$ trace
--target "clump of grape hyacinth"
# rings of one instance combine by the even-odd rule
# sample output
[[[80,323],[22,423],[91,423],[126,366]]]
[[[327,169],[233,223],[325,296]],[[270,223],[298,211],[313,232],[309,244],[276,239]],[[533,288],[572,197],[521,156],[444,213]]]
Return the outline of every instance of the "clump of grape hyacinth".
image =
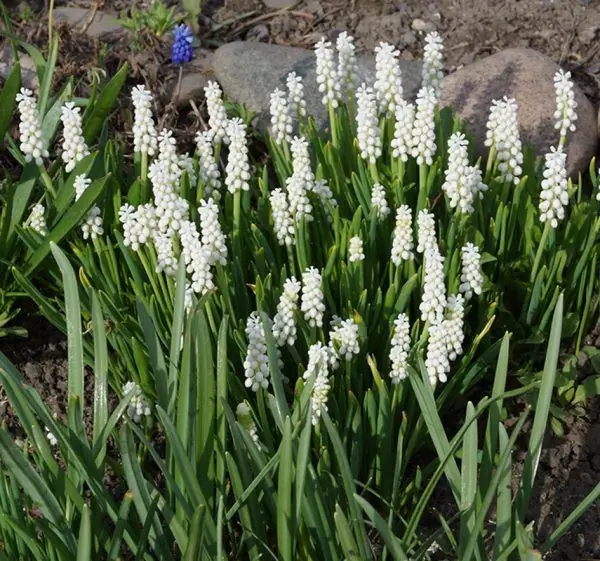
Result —
[[[426,35],[423,59],[422,74],[422,86],[433,89],[438,102],[441,96],[443,73],[442,69],[443,65],[442,61],[443,57],[443,43],[440,35],[436,32],[431,32]]]
[[[227,265],[228,248],[227,250],[226,239],[221,227],[219,220],[219,209],[211,197],[208,201],[202,200],[198,209],[198,213],[200,221],[201,242],[207,253],[211,267],[217,263],[223,266]]]
[[[267,389],[269,385],[269,361],[267,353],[267,348],[263,322],[256,312],[253,312],[248,319],[245,331],[248,339],[248,346],[246,358],[244,362],[245,378],[245,386],[256,393],[260,388]]]
[[[336,47],[338,54],[338,74],[340,82],[345,86],[347,92],[351,94],[356,86],[358,67],[356,56],[354,41],[353,37],[345,31],[340,33],[336,41]]]
[[[304,96],[304,88],[301,77],[294,72],[292,72],[287,75],[286,82],[288,93],[288,102],[290,110],[298,117],[306,117],[306,102]]]
[[[403,100],[403,93],[401,69],[398,60],[399,52],[394,46],[382,41],[375,49],[376,57],[376,79],[374,85],[377,101],[379,105],[379,112],[388,115],[393,115]]]
[[[38,165],[42,165],[43,159],[49,156],[46,139],[43,136],[40,117],[37,107],[36,101],[31,90],[22,87],[16,98],[20,115],[19,129],[20,139],[20,148],[26,162],[34,161]]]
[[[134,152],[139,153],[146,154],[153,157],[156,153],[158,145],[158,139],[154,121],[152,114],[152,94],[146,89],[144,85],[138,85],[133,88],[132,93],[132,100],[134,107],[134,122],[133,126],[134,146]]]
[[[322,413],[327,411],[327,400],[330,389],[329,376],[329,350],[320,342],[310,346],[308,353],[309,357],[307,368],[303,376],[306,381],[315,375],[315,380],[311,397],[311,406],[312,412],[311,421],[314,426],[318,426]]]
[[[395,385],[406,379],[408,375],[407,370],[407,364],[408,354],[410,350],[410,325],[408,317],[405,313],[400,313],[394,322],[394,333],[391,342],[390,358],[391,366],[390,374],[391,382]]]
[[[493,100],[487,125],[485,145],[493,149],[498,163],[498,170],[503,181],[518,184],[522,173],[523,156],[518,124],[517,103],[513,98],[504,97],[503,100]]]
[[[204,89],[209,119],[208,123],[210,128],[210,133],[214,142],[217,144],[223,142],[228,144],[229,140],[227,129],[229,122],[227,115],[225,106],[222,97],[222,91],[219,85],[213,81],[209,81],[207,86]]]
[[[279,188],[274,190],[270,194],[270,203],[274,225],[274,229],[279,245],[291,246],[295,244],[295,232],[293,219],[285,192]]]
[[[454,361],[458,356],[462,354],[462,347],[464,339],[464,300],[461,294],[449,296],[447,300],[446,317],[443,323],[446,339],[446,344],[449,360]]]
[[[438,324],[442,322],[446,303],[446,292],[444,278],[444,258],[440,253],[438,247],[434,246],[426,251],[425,256],[425,278],[422,299],[420,305],[421,317],[423,321],[427,321],[433,324]]]
[[[143,393],[141,387],[136,383],[131,381],[126,383],[123,389],[123,396],[126,397],[130,395],[132,396],[127,407],[127,414],[132,421],[138,424],[142,421],[144,417],[150,417],[151,413],[150,407]]]
[[[393,236],[391,259],[395,266],[399,266],[404,262],[414,259],[413,249],[414,245],[413,239],[412,220],[412,213],[409,205],[400,205],[396,212],[396,223]]]
[[[434,215],[425,209],[420,211],[417,218],[417,236],[418,240],[417,251],[420,253],[425,253],[431,249],[437,249],[437,244],[435,226],[435,219]]]
[[[65,164],[65,170],[67,173],[73,170],[78,162],[90,154],[90,152],[83,136],[82,121],[79,107],[75,107],[74,102],[67,102],[61,109],[61,119],[63,126],[63,141],[61,158]]]
[[[290,113],[287,99],[285,93],[279,89],[275,89],[270,98],[270,109],[271,119],[272,135],[276,143],[280,145],[285,141],[290,142],[292,138],[293,127],[292,122],[292,117]]]
[[[325,311],[324,297],[321,284],[321,273],[314,267],[310,267],[303,273],[302,280],[302,289],[301,310],[310,327],[323,327],[323,315]]]
[[[287,344],[292,347],[295,343],[297,334],[296,321],[296,312],[298,308],[299,295],[301,288],[301,283],[293,277],[285,280],[284,289],[277,306],[277,312],[274,318],[273,325],[273,335],[278,346],[281,347]]]
[[[377,159],[382,155],[382,147],[381,132],[378,121],[377,112],[377,105],[374,90],[363,83],[359,88],[356,95],[357,111],[356,122],[357,120],[357,135],[358,143],[361,153],[361,157],[366,160],[370,164],[375,164]]]
[[[479,248],[472,243],[468,242],[461,249],[461,261],[462,265],[460,281],[459,292],[463,294],[465,299],[469,300],[475,295],[481,295],[483,287],[483,277],[481,269],[481,258]]]
[[[423,87],[418,93],[416,103],[416,111],[412,131],[411,150],[411,154],[416,160],[418,165],[432,165],[433,161],[433,157],[436,151],[435,116],[436,98],[434,89],[430,87]]]
[[[577,114],[575,110],[577,106],[575,99],[574,89],[570,72],[564,72],[561,68],[554,76],[554,83],[556,95],[556,110],[553,117],[556,121],[555,128],[560,131],[560,145],[564,144],[566,137],[568,131],[574,132],[576,129],[575,122],[577,119]]]
[[[341,97],[341,88],[331,43],[323,38],[315,45],[317,82],[319,91],[322,95],[322,103],[333,108],[337,108]]]
[[[248,150],[246,138],[246,127],[242,120],[238,118],[233,118],[227,126],[226,133],[230,141],[228,163],[227,161],[225,183],[230,193],[234,193],[240,190],[249,191],[250,167],[248,156]]]
[[[414,105],[402,100],[395,109],[395,122],[394,137],[391,142],[392,152],[392,156],[399,159],[404,162],[408,161],[408,157],[411,153],[413,140],[412,133],[415,114],[415,109]]]
[[[193,53],[192,45],[193,41],[193,36],[191,28],[184,24],[178,24],[173,31],[174,39],[172,48],[171,59],[174,64],[181,65],[191,61]]]
[[[567,172],[566,169],[566,154],[560,146],[558,149],[551,147],[551,152],[547,153],[545,157],[545,167],[543,173],[544,178],[541,183],[542,190],[540,196],[539,210],[540,212],[540,221],[543,223],[548,222],[553,229],[557,229],[559,221],[563,220],[565,216],[565,208],[569,203]]]

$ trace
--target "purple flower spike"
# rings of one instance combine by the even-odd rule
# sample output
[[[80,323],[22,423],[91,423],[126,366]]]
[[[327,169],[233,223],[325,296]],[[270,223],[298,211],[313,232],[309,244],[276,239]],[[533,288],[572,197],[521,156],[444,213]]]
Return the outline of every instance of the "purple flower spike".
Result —
[[[190,27],[184,24],[176,25],[173,32],[174,34],[174,39],[171,57],[173,63],[181,65],[190,61],[193,53],[192,46],[193,36]]]

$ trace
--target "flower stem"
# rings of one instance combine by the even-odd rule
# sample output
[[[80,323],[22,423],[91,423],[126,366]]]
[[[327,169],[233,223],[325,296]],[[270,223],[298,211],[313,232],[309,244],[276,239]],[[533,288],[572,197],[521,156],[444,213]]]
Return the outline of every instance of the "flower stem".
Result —
[[[40,164],[39,168],[42,179],[47,190],[49,192],[53,199],[55,199],[57,195],[56,191],[54,188],[52,180],[49,175],[46,169]]]
[[[148,153],[144,151],[141,154],[141,178],[144,183],[147,179],[148,169]]]
[[[419,191],[417,209],[417,213],[424,209],[426,205],[427,199],[427,180],[428,170],[426,164],[419,164]]]
[[[339,147],[337,131],[336,118],[335,111],[330,101],[328,104],[329,119],[330,121],[330,126],[332,141],[333,146],[337,149]]]
[[[551,225],[548,220],[545,225],[540,243],[537,250],[531,275],[530,279],[530,283],[534,283],[536,278],[537,274],[539,268],[542,255],[545,249],[546,243],[551,229]]]
[[[370,172],[374,183],[379,184],[380,180],[376,164],[371,163],[369,166]]]
[[[240,188],[234,194],[233,222],[233,242],[234,256],[238,259],[242,258],[241,257],[240,230],[241,210],[241,197],[242,193]]]

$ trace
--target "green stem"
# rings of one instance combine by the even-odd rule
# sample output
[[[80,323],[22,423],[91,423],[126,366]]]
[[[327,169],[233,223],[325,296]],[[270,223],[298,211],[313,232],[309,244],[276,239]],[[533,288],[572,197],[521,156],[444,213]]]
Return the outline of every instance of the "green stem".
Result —
[[[425,209],[427,200],[427,184],[428,166],[425,164],[421,164],[419,167],[419,191],[417,209],[417,215],[421,210]]]
[[[47,190],[49,192],[53,199],[56,199],[57,194],[54,188],[52,180],[49,175],[46,169],[40,164],[39,168],[42,179]]]
[[[328,104],[328,109],[330,124],[330,128],[333,146],[337,149],[339,146],[338,140],[337,129],[336,118],[335,111],[330,101]]]
[[[50,53],[52,46],[53,36],[54,16],[53,11],[54,13],[54,0],[50,0],[49,4],[48,19],[48,48]]]
[[[241,197],[242,193],[239,188],[234,194],[233,222],[233,243],[234,257],[240,260],[241,256],[240,230],[241,212]]]
[[[141,153],[141,178],[144,183],[147,179],[148,169],[148,153],[144,151],[144,152]]]
[[[380,180],[376,164],[370,163],[369,167],[371,175],[372,178],[374,183],[379,184],[380,184]]]
[[[539,268],[542,255],[545,249],[546,243],[551,229],[551,225],[548,220],[545,225],[540,243],[537,250],[532,271],[530,279],[530,283],[533,284],[536,278],[537,274]]]

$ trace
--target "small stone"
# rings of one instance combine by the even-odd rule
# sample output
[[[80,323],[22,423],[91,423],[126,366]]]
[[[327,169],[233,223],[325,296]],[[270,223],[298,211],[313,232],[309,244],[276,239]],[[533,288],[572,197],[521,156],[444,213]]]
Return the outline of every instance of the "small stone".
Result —
[[[578,355],[577,356],[578,365],[580,368],[586,365],[589,360],[588,354],[583,351],[579,351]]]
[[[258,24],[249,30],[246,35],[246,40],[249,41],[259,42],[263,42],[267,43],[269,40],[269,32],[268,27],[264,24]]]
[[[406,20],[405,16],[400,13],[393,13],[393,14],[365,16],[361,18],[356,27],[355,35],[357,39],[357,43],[367,51],[373,51],[376,46],[381,42],[386,42],[394,45],[399,42]]]
[[[318,126],[323,126],[327,117],[327,108],[321,103],[322,95],[318,91],[316,80],[316,68],[314,51],[304,49],[252,42],[233,42],[222,46],[214,53],[211,66],[217,80],[221,85],[228,100],[243,104],[258,115],[258,126],[264,128],[269,122],[270,96],[275,88],[286,89],[286,78],[290,72],[295,71],[303,80],[308,114],[314,116]],[[414,61],[400,60],[405,98],[415,99],[421,80],[421,63]],[[358,56],[358,82],[374,83],[375,61],[373,56]]]
[[[309,13],[319,16],[321,16],[324,14],[324,10],[323,6],[321,2],[317,0],[306,0],[304,3],[304,10]]]
[[[298,0],[262,0],[266,7],[274,9],[280,9],[289,8],[293,6]]]
[[[97,38],[103,35],[112,33],[123,32],[124,28],[117,21],[118,15],[108,13],[101,11],[97,11],[92,22],[84,33],[90,37]],[[55,24],[66,23],[77,30],[82,29],[86,24],[91,16],[91,11],[87,9],[74,7],[59,7],[54,9],[54,18]]]
[[[436,26],[432,23],[419,18],[413,20],[411,25],[412,29],[418,32],[428,33],[436,30]]]
[[[531,144],[537,156],[542,157],[549,152],[551,146],[556,146],[559,139],[554,125],[555,97],[553,77],[560,67],[546,56],[532,49],[513,48],[505,50],[471,64],[449,75],[444,79],[442,105],[449,105],[465,122],[474,139],[476,152],[481,156],[487,153],[484,143],[486,135],[486,125],[492,100],[506,96],[515,98],[518,105],[518,115],[523,145]],[[596,152],[597,140],[596,114],[593,106],[576,84],[574,88],[578,118],[575,132],[569,132],[566,146],[568,171],[571,176],[587,169],[591,158]]]
[[[21,86],[29,89],[33,91],[37,94],[39,90],[39,82],[35,65],[32,58],[28,55],[18,52],[21,69]],[[0,76],[5,79],[10,75],[14,64],[14,57],[12,48],[7,40],[0,52]]]
[[[414,33],[411,31],[407,31],[401,35],[400,40],[400,44],[404,47],[409,47],[413,45],[416,41],[416,37]]]
[[[197,72],[193,72],[184,75],[182,79],[180,92],[177,101],[177,105],[181,107],[187,105],[192,100],[197,103],[204,98],[204,89],[208,84],[208,78],[203,74]],[[176,83],[174,87],[178,87]]]

